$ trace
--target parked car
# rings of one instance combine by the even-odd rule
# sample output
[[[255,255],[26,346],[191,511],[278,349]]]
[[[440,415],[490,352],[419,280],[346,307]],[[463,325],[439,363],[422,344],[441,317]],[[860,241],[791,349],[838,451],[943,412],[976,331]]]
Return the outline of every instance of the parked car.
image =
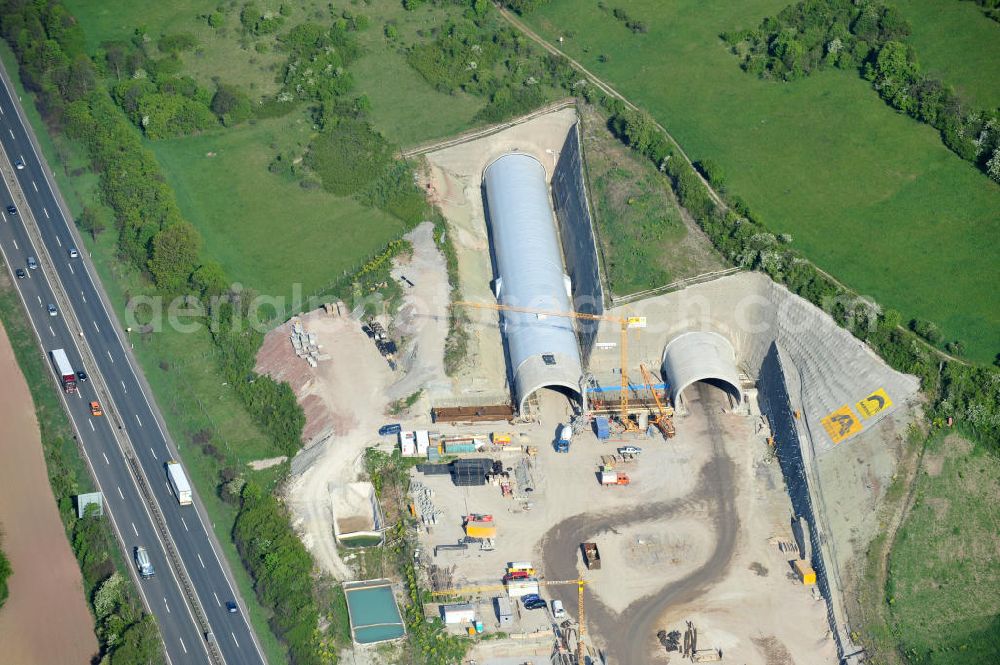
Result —
[[[617,449],[618,454],[623,455],[637,455],[642,453],[642,448],[634,446],[625,446]]]
[[[547,603],[543,600],[539,599],[537,600],[523,603],[525,609],[529,610],[533,610],[544,609],[548,607]]]
[[[26,271],[22,268],[17,268],[15,272],[17,278],[20,279],[24,279],[27,275]]]
[[[68,249],[68,253],[70,258],[78,258],[79,254],[76,248],[72,247]]]
[[[47,305],[47,310],[50,316],[57,316],[58,312],[58,311],[55,305],[51,303]]]
[[[238,605],[233,601],[226,601],[226,608],[229,613],[238,613]]]
[[[397,423],[393,424],[386,424],[379,428],[378,432],[380,436],[395,435],[399,434],[401,431],[401,425]]]
[[[540,600],[540,596],[537,594],[527,594],[521,597],[522,603]]]
[[[77,377],[79,381],[84,382],[88,381],[88,376],[86,372],[82,370],[78,370],[80,371],[77,371]]]
[[[17,213],[17,209],[13,204],[9,204],[6,209],[8,213],[12,215],[16,215]]]
[[[563,605],[562,601],[557,599],[551,601],[551,607],[553,618],[557,619],[561,619],[566,618],[566,612]]]

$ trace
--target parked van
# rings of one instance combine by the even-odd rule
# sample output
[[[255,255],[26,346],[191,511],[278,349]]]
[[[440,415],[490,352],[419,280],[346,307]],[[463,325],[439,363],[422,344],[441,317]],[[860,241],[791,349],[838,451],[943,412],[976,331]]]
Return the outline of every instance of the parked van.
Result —
[[[141,546],[137,546],[134,551],[134,556],[138,571],[142,578],[147,579],[155,575],[154,568],[151,562],[147,551]]]

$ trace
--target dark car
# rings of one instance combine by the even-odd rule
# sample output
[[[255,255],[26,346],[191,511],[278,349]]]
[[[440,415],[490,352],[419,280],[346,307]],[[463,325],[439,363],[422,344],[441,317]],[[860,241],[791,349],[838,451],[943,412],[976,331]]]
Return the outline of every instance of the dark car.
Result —
[[[24,279],[27,275],[26,271],[22,268],[17,268],[15,272],[17,278],[20,279]]]
[[[397,423],[395,424],[389,424],[381,426],[378,431],[379,435],[383,436],[400,434],[401,430],[401,425]]]
[[[526,602],[524,604],[525,609],[530,610],[534,610],[543,609],[547,608],[547,603],[543,600],[540,599],[532,601]]]
[[[237,604],[233,601],[227,601],[225,605],[228,612],[231,613],[238,613],[238,608]]]
[[[13,204],[9,204],[6,209],[8,213],[12,215],[16,215],[17,213],[17,209]]]
[[[88,381],[88,376],[86,372],[82,370],[78,371],[77,372],[77,377],[79,381],[84,382]]]

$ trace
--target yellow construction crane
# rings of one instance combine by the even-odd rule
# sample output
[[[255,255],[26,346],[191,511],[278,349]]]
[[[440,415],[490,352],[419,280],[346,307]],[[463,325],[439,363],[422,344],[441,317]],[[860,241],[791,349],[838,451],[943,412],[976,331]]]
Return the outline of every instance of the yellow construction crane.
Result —
[[[577,640],[577,665],[585,665],[585,637],[586,633],[585,620],[584,588],[587,583],[583,578],[569,580],[537,580],[540,586],[576,585],[578,590],[578,617]],[[457,596],[505,591],[507,587],[502,584],[470,586],[432,591],[431,596]]]
[[[654,388],[654,382],[651,374],[644,364],[640,364],[640,370],[643,376],[647,390],[651,393],[655,402],[657,409],[657,415],[654,419],[653,423],[658,427],[665,437],[669,438],[674,436],[675,430],[672,420],[673,411],[673,407],[665,407],[660,400],[658,393]]]
[[[629,329],[646,327],[644,317],[627,316],[623,317],[604,314],[594,314],[572,311],[562,311],[506,305],[495,303],[484,303],[465,301],[455,301],[452,306],[533,314],[540,317],[549,316],[595,321],[606,321],[618,323],[620,327],[620,340],[621,384],[619,404],[619,417],[622,425],[628,430],[635,430],[638,426],[629,418],[628,405],[628,355],[627,350]]]

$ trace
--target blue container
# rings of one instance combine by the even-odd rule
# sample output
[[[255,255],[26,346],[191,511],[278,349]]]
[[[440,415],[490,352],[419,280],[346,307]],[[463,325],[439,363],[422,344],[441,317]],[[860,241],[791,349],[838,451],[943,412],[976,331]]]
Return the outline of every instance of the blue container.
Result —
[[[605,416],[599,416],[594,419],[595,431],[598,439],[606,439],[610,438],[610,424],[609,419]]]
[[[476,451],[475,443],[470,441],[471,442],[445,442],[443,447],[446,454],[471,453]]]

